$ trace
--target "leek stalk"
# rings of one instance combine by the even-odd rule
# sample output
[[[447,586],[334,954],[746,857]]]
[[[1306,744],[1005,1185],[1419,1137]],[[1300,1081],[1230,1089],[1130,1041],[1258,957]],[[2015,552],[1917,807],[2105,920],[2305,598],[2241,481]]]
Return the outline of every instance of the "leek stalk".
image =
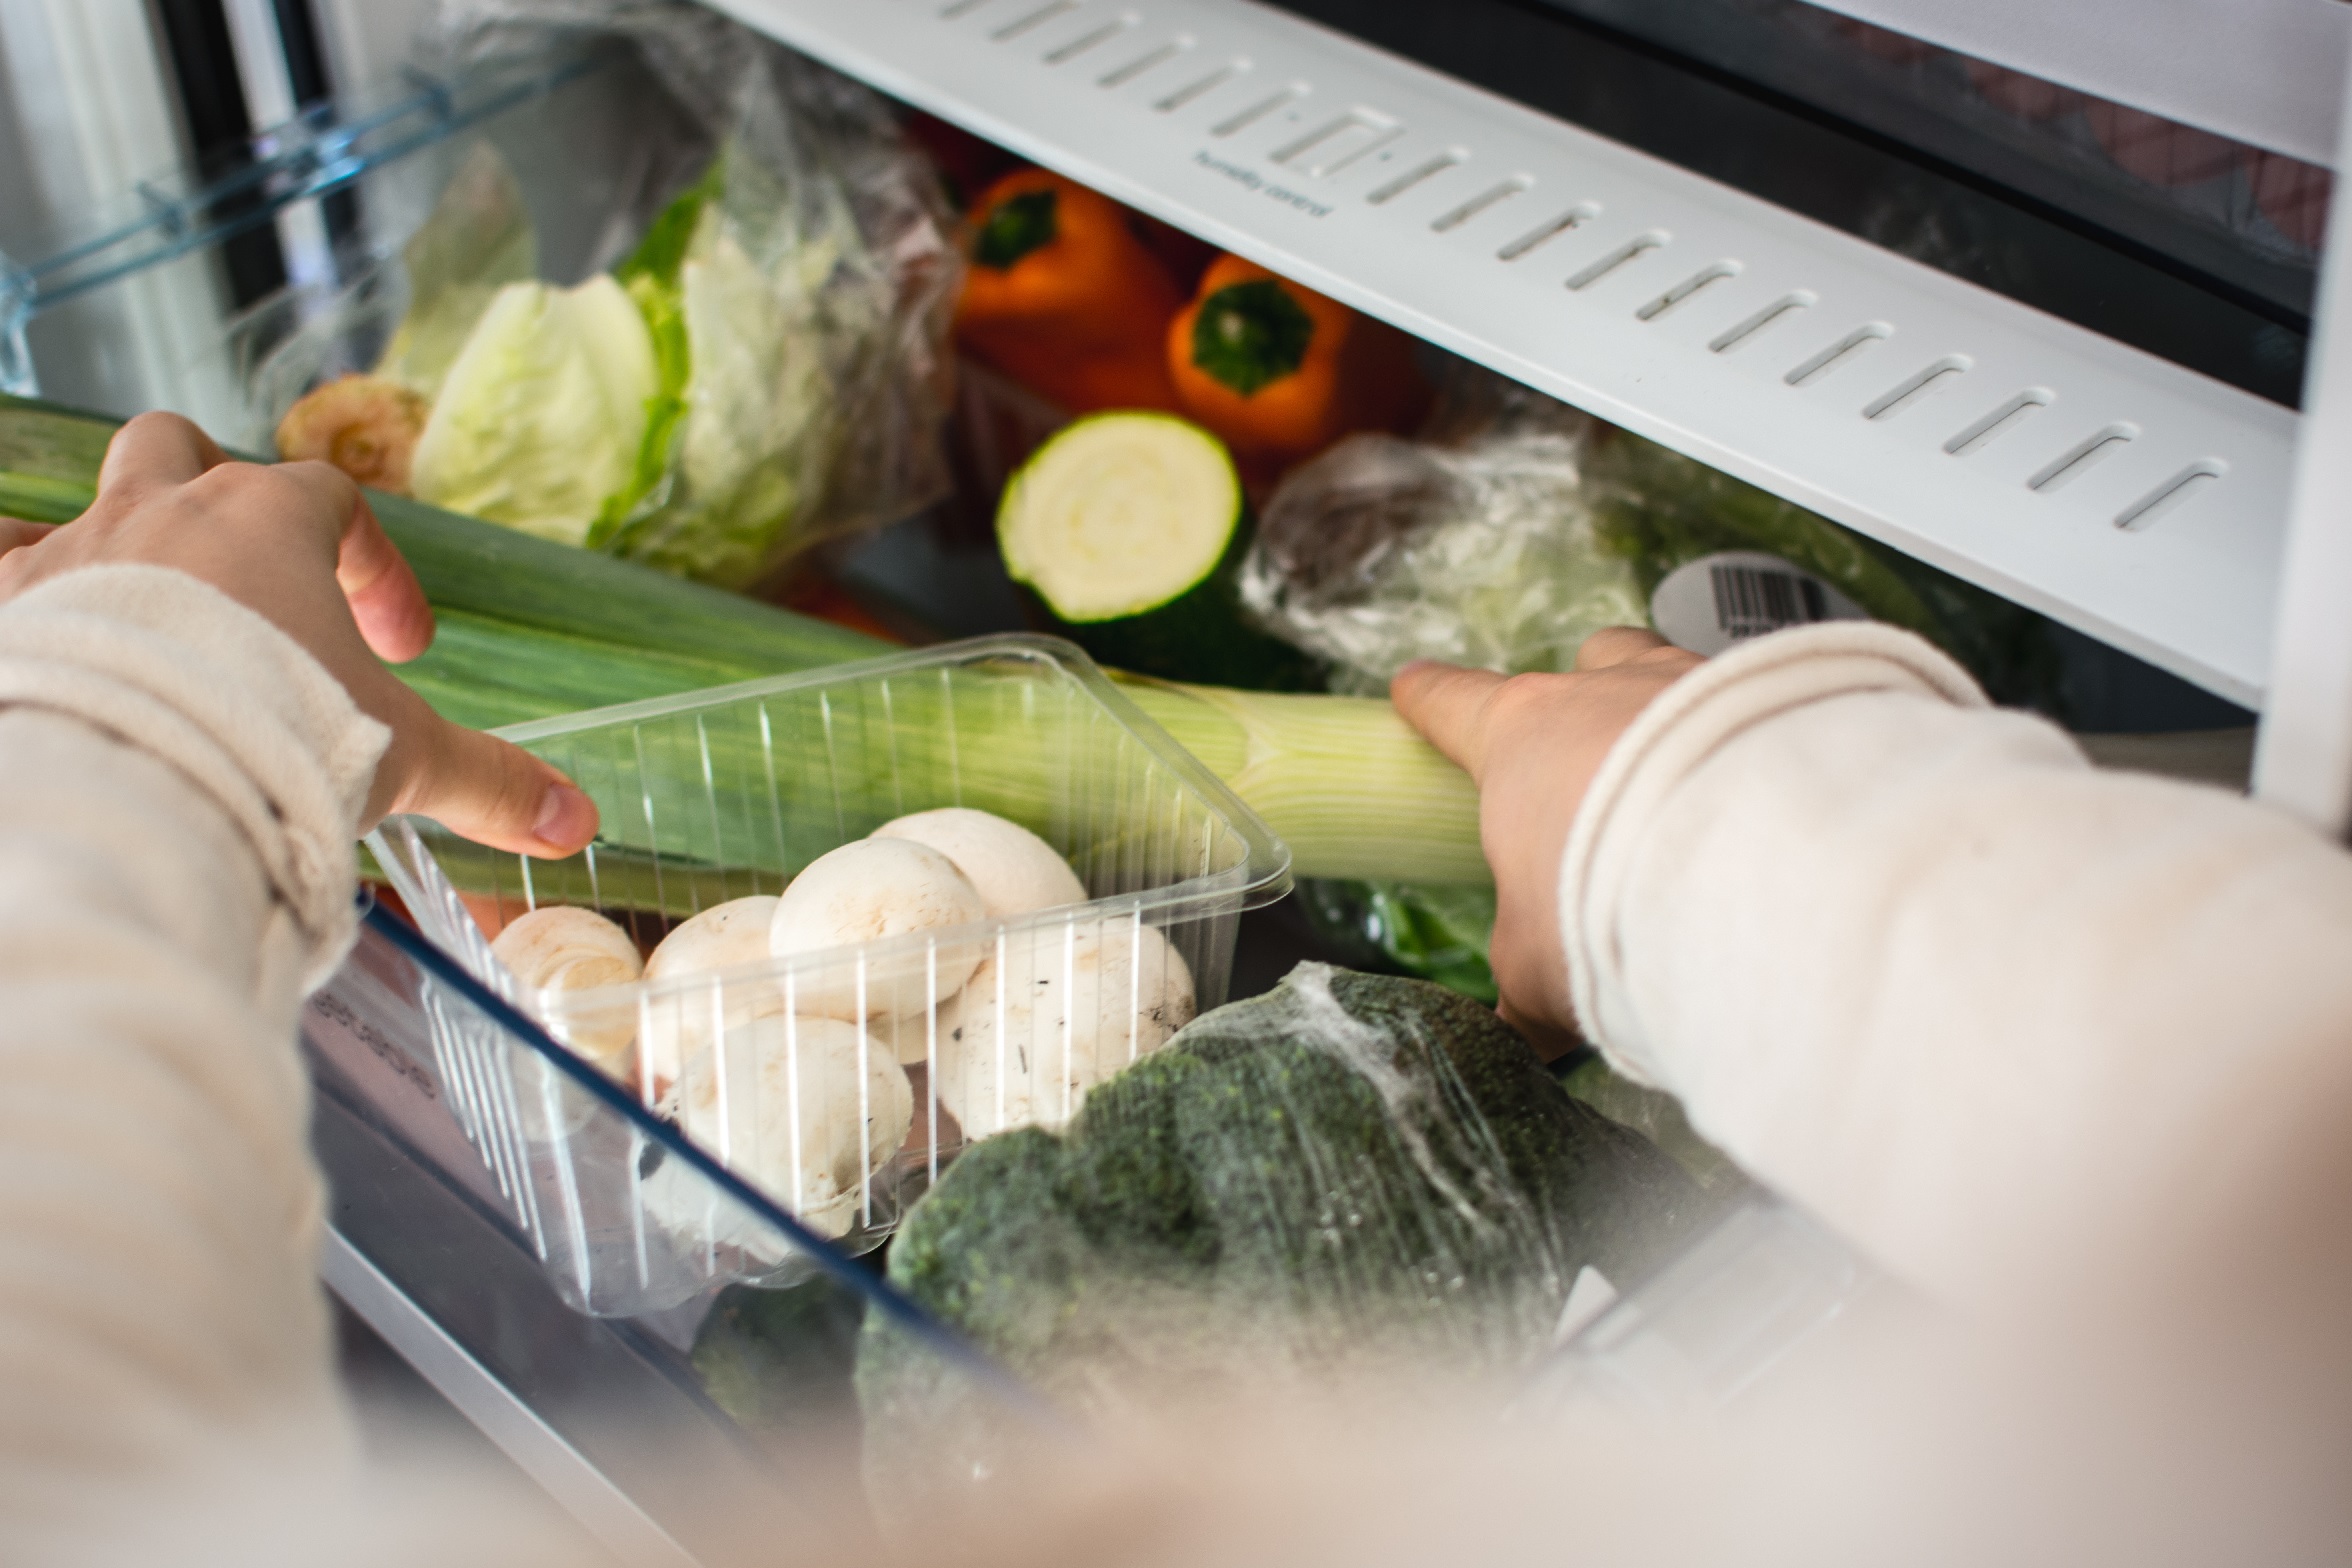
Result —
[[[446,716],[487,729],[868,657],[890,651],[876,639],[605,556],[545,541],[395,497],[370,494],[378,517],[414,567],[441,622],[433,648],[395,672]],[[1377,699],[1244,692],[1114,675],[1136,706],[1220,777],[1291,846],[1298,875],[1475,884],[1491,880],[1479,848],[1475,791],[1469,781]],[[113,421],[0,395],[0,513],[41,521],[68,521],[88,505]],[[1003,788],[1028,790],[1011,767]]]
[[[1113,673],[1127,697],[1210,769],[1261,816],[1292,849],[1295,869],[1301,876],[1475,884],[1492,881],[1479,842],[1476,789],[1468,777],[1409,728],[1385,699],[1262,693],[1152,681]]]

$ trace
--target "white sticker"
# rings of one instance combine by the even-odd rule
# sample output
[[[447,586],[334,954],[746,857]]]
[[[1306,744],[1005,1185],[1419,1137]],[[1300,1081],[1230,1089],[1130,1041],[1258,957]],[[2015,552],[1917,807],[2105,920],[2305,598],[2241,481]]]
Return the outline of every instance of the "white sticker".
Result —
[[[1687,562],[1668,575],[1653,593],[1649,607],[1654,627],[1671,643],[1704,656],[1716,655],[1743,641],[1788,627],[1827,621],[1868,619],[1861,607],[1821,579],[1776,556],[1760,552],[1734,551],[1712,554]]]

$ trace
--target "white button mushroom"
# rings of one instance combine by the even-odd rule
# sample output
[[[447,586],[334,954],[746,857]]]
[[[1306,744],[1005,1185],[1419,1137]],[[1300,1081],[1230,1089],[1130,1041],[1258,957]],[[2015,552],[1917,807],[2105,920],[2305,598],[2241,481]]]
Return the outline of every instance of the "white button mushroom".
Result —
[[[683,974],[698,974],[759,964],[770,958],[770,931],[779,899],[772,895],[751,895],[721,903],[678,925],[658,944],[644,965],[644,977],[650,981]]]
[[[887,1164],[905,1142],[913,1120],[912,1088],[890,1050],[851,1024],[828,1018],[770,1015],[728,1033],[722,1047],[689,1061],[679,1084],[679,1118],[686,1135],[828,1238],[842,1236],[862,1221],[864,1180]],[[704,1223],[699,1194],[688,1213],[668,1212],[695,1183],[646,1184],[647,1207],[673,1228]],[[861,1119],[861,1058],[865,1086]]]
[[[609,1073],[626,1077],[626,1055],[637,1030],[633,1005],[564,1008],[559,997],[637,981],[644,969],[635,943],[620,926],[591,910],[569,906],[544,906],[510,921],[491,943],[491,952],[529,993],[531,1008],[554,1034]]]
[[[1022,826],[988,812],[967,808],[942,808],[901,817],[876,829],[872,837],[903,839],[926,845],[947,856],[980,893],[988,916],[997,919],[1086,901],[1086,889],[1066,861],[1046,841]]]
[[[782,991],[772,980],[762,977],[728,977],[706,976],[647,992],[640,1015],[641,1041],[638,1059],[641,1082],[631,1084],[655,1106],[670,1107],[684,1065],[705,1054],[716,1041],[732,1039],[761,1019],[777,1017],[786,1009]]]
[[[783,1009],[782,993],[764,978],[735,976],[697,988],[670,988],[649,997],[643,1019],[640,1067],[657,1099],[667,1094],[682,1066],[708,1046],[723,1021],[725,1028]],[[753,894],[717,905],[676,926],[645,962],[644,979],[650,984],[690,975],[712,975],[767,964],[771,959],[770,934],[778,897]]]
[[[1008,942],[1002,987],[996,962],[991,957],[940,1014],[939,1096],[970,1139],[1027,1123],[1057,1128],[1068,1120],[1093,1086],[1167,1041],[1196,1011],[1192,976],[1183,959],[1157,930],[1128,916],[1020,933]]]
[[[977,890],[945,855],[923,845],[901,839],[865,839],[843,845],[807,865],[780,897],[771,928],[771,952],[779,960],[974,924],[986,919],[986,908]],[[922,955],[864,963],[864,1017],[871,1022],[925,1009],[933,996],[946,999],[962,987],[980,960],[982,947],[968,943],[938,949],[935,988],[927,977]],[[860,960],[845,953],[837,962],[796,967],[793,1007],[805,1015],[857,1019]]]

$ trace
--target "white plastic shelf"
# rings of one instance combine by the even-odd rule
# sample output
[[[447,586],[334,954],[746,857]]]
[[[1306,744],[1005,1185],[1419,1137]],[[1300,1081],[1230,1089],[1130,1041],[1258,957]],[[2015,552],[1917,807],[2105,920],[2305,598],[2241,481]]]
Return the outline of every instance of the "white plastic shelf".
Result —
[[[2071,624],[2237,701],[2257,706],[2264,691],[2297,416],[2284,409],[1409,62],[1244,0],[719,0],[746,23],[1022,154],[1457,352]]]

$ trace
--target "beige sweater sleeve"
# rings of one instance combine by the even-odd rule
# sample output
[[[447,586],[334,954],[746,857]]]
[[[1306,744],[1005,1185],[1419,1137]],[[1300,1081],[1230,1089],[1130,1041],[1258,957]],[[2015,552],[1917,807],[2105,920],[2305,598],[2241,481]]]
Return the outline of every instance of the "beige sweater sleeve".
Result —
[[[152,567],[105,567],[61,577],[0,608],[0,1081],[0,1544],[76,1532],[125,1496],[232,1453],[253,1460],[252,1442],[297,1445],[311,1475],[330,1473],[351,1440],[332,1378],[327,1319],[314,1274],[323,1189],[306,1147],[307,1088],[293,1045],[298,997],[338,959],[351,937],[354,830],[387,736],[308,655],[263,619],[188,576]]]
[[[1580,811],[1562,867],[1561,909],[1579,1017],[1618,1066],[1680,1094],[1698,1127],[1762,1179],[1831,1223],[1884,1265],[1949,1300],[1987,1303],[2088,1260],[2134,1268],[2201,1224],[2239,1231],[2352,1116],[2352,858],[2288,819],[2218,790],[2092,769],[2060,730],[2029,715],[1991,711],[1961,670],[1916,638],[1878,626],[1833,626],[1771,636],[1716,660],[1673,688],[1615,747]]]

